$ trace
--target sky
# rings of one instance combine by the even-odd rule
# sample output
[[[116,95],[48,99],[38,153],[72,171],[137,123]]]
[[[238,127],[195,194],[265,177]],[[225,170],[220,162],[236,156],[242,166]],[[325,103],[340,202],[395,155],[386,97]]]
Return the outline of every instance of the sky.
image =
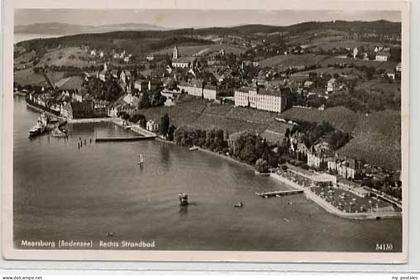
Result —
[[[15,25],[25,25],[35,23],[56,22],[83,25],[107,25],[129,23],[143,23],[156,25],[167,28],[180,28],[219,27],[234,26],[246,24],[263,24],[270,25],[285,26],[308,21],[354,20],[371,21],[383,19],[397,22],[401,21],[401,13],[398,11],[355,11],[333,10],[329,11],[281,10],[172,10],[108,10],[68,9],[15,9]]]

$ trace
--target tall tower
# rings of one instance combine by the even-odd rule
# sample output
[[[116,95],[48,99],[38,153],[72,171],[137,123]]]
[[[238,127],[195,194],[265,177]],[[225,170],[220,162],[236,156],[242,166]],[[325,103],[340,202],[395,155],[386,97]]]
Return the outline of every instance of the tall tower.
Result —
[[[179,52],[177,46],[175,46],[173,50],[173,59],[178,59],[179,57]]]

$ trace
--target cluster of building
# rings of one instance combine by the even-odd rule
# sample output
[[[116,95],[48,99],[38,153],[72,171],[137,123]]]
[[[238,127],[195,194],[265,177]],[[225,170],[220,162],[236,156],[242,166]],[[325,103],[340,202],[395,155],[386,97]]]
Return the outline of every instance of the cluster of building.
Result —
[[[112,50],[112,52],[108,55],[111,57],[116,60],[120,60],[126,63],[130,62],[131,58],[132,60],[133,55],[128,53],[127,54],[125,50],[120,51],[122,52],[117,52],[116,50]],[[89,55],[93,58],[97,58],[101,59],[105,58],[106,55],[107,57],[107,53],[100,49],[94,49],[96,48],[90,49],[87,45],[85,48],[85,51],[89,53]]]

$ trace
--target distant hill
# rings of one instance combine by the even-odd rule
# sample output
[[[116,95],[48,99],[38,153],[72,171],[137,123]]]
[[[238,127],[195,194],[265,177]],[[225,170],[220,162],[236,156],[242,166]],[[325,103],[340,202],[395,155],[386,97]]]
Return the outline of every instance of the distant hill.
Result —
[[[27,25],[21,25],[15,26],[14,31],[16,33],[26,33],[43,34],[66,35],[70,35],[84,33],[100,33],[118,31],[133,31],[156,30],[165,30],[165,28],[160,26],[148,24],[136,23],[130,23],[110,25],[93,26],[89,25],[80,25],[53,22],[49,23],[38,23]]]
[[[202,28],[195,31],[196,33],[201,34],[214,33],[246,35],[258,33],[273,33],[280,32],[297,34],[310,31],[330,29],[333,30],[351,32],[358,32],[369,33],[369,32],[385,34],[401,33],[401,22],[392,22],[384,20],[379,20],[377,21],[338,21],[314,22],[316,21],[300,23],[288,26],[275,26],[269,25],[253,24],[221,28],[223,27]]]
[[[349,32],[363,32],[367,33],[372,32],[385,34],[401,32],[401,23],[381,20],[372,22],[356,21],[340,21],[318,22],[307,22],[286,26],[276,26],[257,24],[253,24],[230,27],[222,27],[200,28],[196,29],[192,28],[179,29],[175,31],[184,31],[184,33],[189,33],[193,32],[197,35],[215,34],[222,35],[231,34],[250,35],[258,33],[273,33],[280,32],[296,34],[311,31],[326,29]],[[169,29],[157,25],[138,23],[129,23],[109,25],[94,26],[88,25],[78,25],[52,22],[50,23],[38,23],[27,25],[21,25],[15,26],[15,33],[57,34],[58,35],[69,35],[85,33],[99,33],[119,31],[160,31]]]

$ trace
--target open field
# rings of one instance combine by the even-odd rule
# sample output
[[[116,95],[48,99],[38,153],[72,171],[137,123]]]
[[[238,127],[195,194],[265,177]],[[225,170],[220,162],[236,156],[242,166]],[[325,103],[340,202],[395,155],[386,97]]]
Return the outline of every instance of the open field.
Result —
[[[401,96],[401,84],[398,82],[390,83],[387,81],[382,80],[384,79],[372,79],[374,80],[367,81],[360,84],[355,88],[358,89],[364,90],[368,92],[373,91],[381,93],[382,92],[387,95]]]
[[[370,60],[362,60],[358,59],[356,60],[352,58],[342,58],[332,56],[328,58],[321,61],[320,65],[323,67],[328,67],[329,65],[340,64],[345,64],[350,65],[352,64],[356,66],[364,66],[371,67],[371,66],[378,70],[379,69],[383,69],[387,71],[393,71],[398,63],[393,61],[386,61],[386,62]]]
[[[301,55],[281,55],[275,56],[259,61],[260,67],[279,67],[285,69],[289,68],[287,67],[305,66],[309,65],[318,64],[322,61],[329,57],[328,56],[311,54],[303,54]]]
[[[50,51],[45,54],[40,60],[37,66],[42,66],[46,65],[51,66],[64,66],[85,67],[90,66],[94,64],[88,62],[89,54],[85,52],[79,48],[73,47],[68,48],[61,48]]]
[[[277,123],[273,117],[277,114],[259,111],[254,109],[240,108],[227,105],[213,104],[207,101],[202,101],[198,98],[188,98],[188,100],[180,102],[175,106],[169,107],[160,107],[144,109],[139,111],[145,115],[147,119],[152,119],[159,122],[162,115],[168,113],[172,124],[176,126],[186,126],[204,129],[216,128],[225,130],[231,133],[246,130],[252,130],[262,132],[269,127],[274,131],[284,131],[290,125]]]
[[[401,130],[401,120],[399,112],[387,110],[388,111],[375,112],[366,117],[361,117],[353,133],[353,137],[348,144],[341,148],[338,152],[343,155],[359,159],[364,159],[371,163],[390,169],[397,170],[401,168],[401,140],[400,136]]]
[[[345,68],[325,67],[321,68],[319,68],[311,70],[299,72],[292,74],[291,77],[298,75],[297,76],[309,75],[311,72],[319,74],[317,75],[323,74],[328,74],[332,75],[337,74],[341,76],[355,77],[359,77],[361,78],[365,76],[362,72],[354,68],[347,67]]]
[[[26,69],[24,70],[14,71],[14,82],[15,82],[21,85],[34,85],[47,86],[47,83],[43,75],[34,72],[33,69]],[[64,72],[50,72],[47,74],[51,81],[54,83],[60,80],[64,76]]]
[[[292,108],[282,113],[280,116],[282,118],[298,121],[304,121],[322,123],[320,122],[324,121],[328,122],[336,128],[350,133],[354,130],[358,123],[360,116],[354,112],[344,107],[331,107],[333,108],[328,108],[324,111],[316,109],[302,108]]]
[[[227,53],[232,53],[236,55],[240,54],[246,51],[246,49],[235,46],[224,44],[208,44],[206,45],[178,45],[178,49],[181,56],[196,56],[207,55],[216,52],[220,51],[222,49]],[[161,55],[165,54],[172,55],[173,47],[169,47],[152,53]]]
[[[317,50],[323,49],[324,50],[330,50],[334,48],[348,48],[352,49],[356,48],[360,49],[362,47],[366,49],[374,49],[376,46],[381,45],[376,42],[370,42],[354,40],[343,39],[337,40],[331,40],[328,38],[324,38],[326,39],[316,39],[312,41],[311,42],[311,47]],[[395,45],[388,45],[391,46],[397,46]]]
[[[391,61],[382,62],[380,61],[367,61],[358,59],[356,60],[352,58],[344,58],[333,56],[310,54],[303,54],[301,55],[281,55],[275,56],[259,61],[261,67],[277,67],[280,71],[284,71],[289,67],[295,67],[315,65],[319,65],[324,68],[330,67],[332,65],[339,64],[343,64],[359,66],[372,66],[376,69],[383,69],[387,71],[391,71],[395,69],[397,62]]]
[[[314,45],[318,43],[327,42],[333,42],[340,41],[344,40],[344,39],[347,34],[347,32],[336,30],[330,29],[326,29],[328,30],[317,30],[317,33],[312,30],[307,32],[304,32],[296,36],[293,36],[288,40],[289,44],[294,45]]]
[[[36,57],[36,55],[35,51],[31,51],[29,52],[25,52],[21,54],[14,58],[14,67],[16,67],[20,69],[23,67],[31,67],[32,65],[32,63]]]

